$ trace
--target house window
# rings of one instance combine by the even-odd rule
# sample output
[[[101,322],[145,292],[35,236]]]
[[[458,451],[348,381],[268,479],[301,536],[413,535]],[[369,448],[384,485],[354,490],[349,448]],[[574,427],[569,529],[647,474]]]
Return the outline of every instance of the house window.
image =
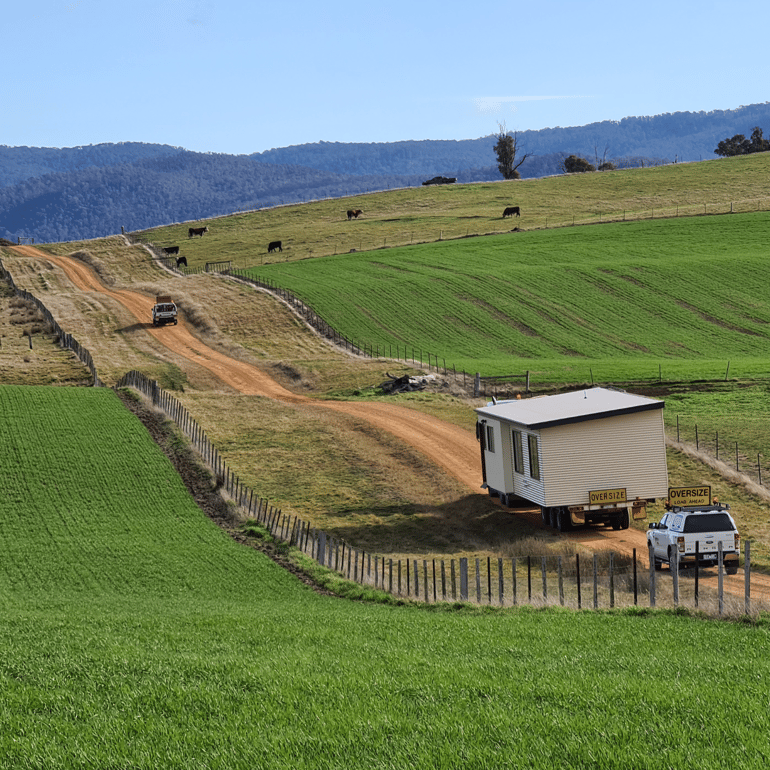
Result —
[[[514,430],[512,433],[513,449],[513,455],[514,471],[520,474],[524,473],[523,453],[522,442],[522,432]]]
[[[493,429],[491,425],[486,426],[487,431],[486,442],[486,447],[488,451],[493,453],[495,452],[494,443],[494,433]]]
[[[537,436],[529,433],[528,437],[529,463],[530,476],[534,479],[539,480],[540,478],[540,474],[538,450]]]

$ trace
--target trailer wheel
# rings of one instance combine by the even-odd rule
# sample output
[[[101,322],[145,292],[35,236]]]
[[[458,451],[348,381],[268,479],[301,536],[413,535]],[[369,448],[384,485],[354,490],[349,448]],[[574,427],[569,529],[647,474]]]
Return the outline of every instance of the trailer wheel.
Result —
[[[549,509],[545,507],[541,507],[541,515],[542,523],[546,526],[550,526],[550,516]]]
[[[559,509],[553,507],[548,510],[550,511],[549,520],[550,526],[555,529],[558,528],[558,515]]]
[[[624,512],[619,515],[620,529],[628,529],[630,524],[629,515],[627,508]]]
[[[500,502],[503,507],[509,507],[509,502],[507,493],[501,492],[500,491],[499,496]]]
[[[572,529],[572,524],[569,512],[566,508],[559,508],[557,515],[557,524],[559,531],[566,532]]]

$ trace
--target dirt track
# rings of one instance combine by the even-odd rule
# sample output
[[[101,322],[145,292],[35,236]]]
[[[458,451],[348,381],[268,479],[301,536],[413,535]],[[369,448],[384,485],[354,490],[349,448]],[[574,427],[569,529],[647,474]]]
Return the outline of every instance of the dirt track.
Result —
[[[480,493],[481,476],[478,445],[472,433],[428,415],[395,404],[367,402],[320,401],[286,390],[257,366],[233,359],[207,346],[192,334],[181,318],[178,325],[155,328],[147,319],[152,317],[153,298],[136,292],[109,289],[101,283],[90,268],[75,259],[49,255],[30,246],[17,246],[12,249],[21,255],[49,261],[62,269],[76,288],[84,292],[97,292],[108,296],[120,303],[134,316],[147,333],[182,357],[209,370],[220,380],[243,394],[264,396],[287,404],[315,406],[343,413],[371,424],[395,436],[416,449],[465,485],[472,493]],[[635,547],[639,559],[645,561],[647,550],[645,533],[632,529],[619,531],[591,528],[570,533],[569,538],[592,550],[610,549],[630,554]],[[539,511],[531,510],[518,511],[514,514],[526,518],[536,530],[541,527]],[[765,595],[770,596],[770,577],[755,574],[752,579]],[[739,576],[726,579],[732,591],[738,593],[743,577]]]

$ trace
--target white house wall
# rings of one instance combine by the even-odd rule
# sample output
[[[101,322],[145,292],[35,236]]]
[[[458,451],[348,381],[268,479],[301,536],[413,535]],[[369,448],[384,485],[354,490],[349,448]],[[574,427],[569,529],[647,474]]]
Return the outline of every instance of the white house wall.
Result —
[[[662,498],[668,495],[668,482],[662,409],[547,428],[541,432],[541,475],[545,490],[545,505],[550,507],[588,503],[588,492],[594,490],[625,488],[627,498]]]

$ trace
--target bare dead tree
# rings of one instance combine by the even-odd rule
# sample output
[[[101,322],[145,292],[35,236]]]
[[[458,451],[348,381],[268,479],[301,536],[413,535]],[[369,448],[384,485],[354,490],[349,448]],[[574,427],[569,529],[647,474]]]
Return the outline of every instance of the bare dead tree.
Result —
[[[517,156],[520,152],[519,142],[517,132],[508,132],[505,123],[498,123],[497,142],[494,147],[494,151],[497,157],[498,163],[498,169],[505,179],[519,179],[521,176],[518,169],[530,154],[524,154],[517,160]]]

